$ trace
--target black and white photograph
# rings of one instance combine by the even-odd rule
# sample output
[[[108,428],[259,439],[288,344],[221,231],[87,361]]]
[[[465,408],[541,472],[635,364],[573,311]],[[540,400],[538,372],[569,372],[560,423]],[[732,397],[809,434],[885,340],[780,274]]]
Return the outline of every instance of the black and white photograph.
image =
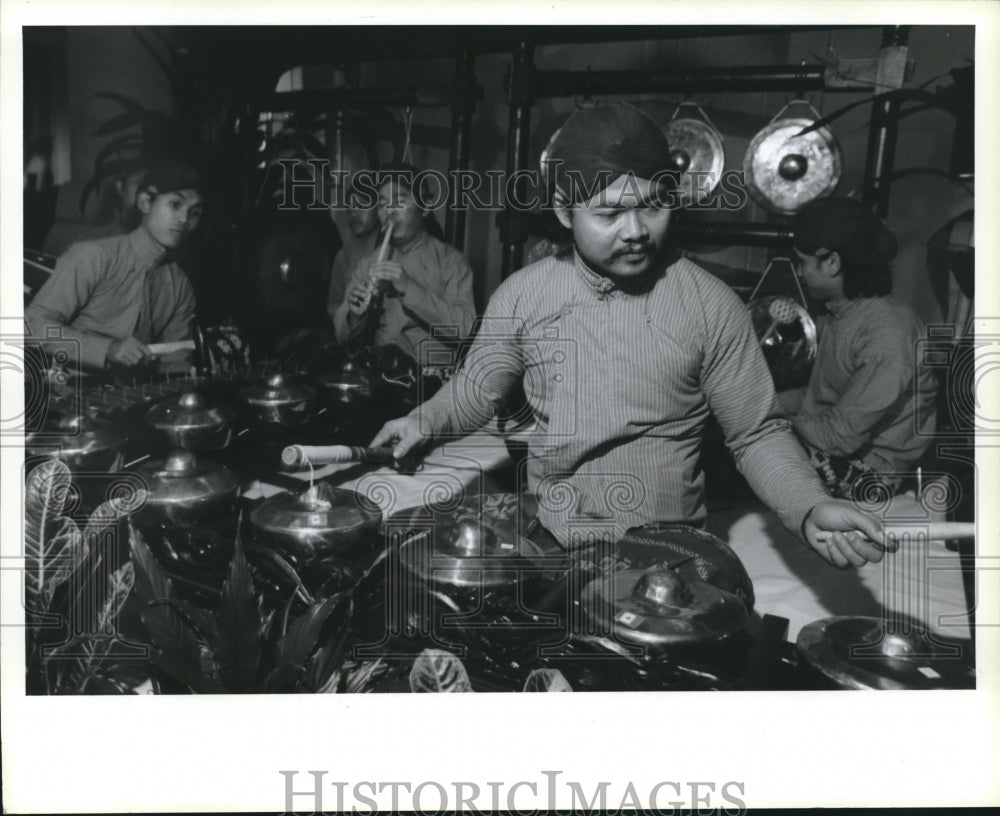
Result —
[[[990,270],[996,258],[998,7],[966,2],[739,6],[731,3],[549,6],[503,15],[451,5],[232,7],[12,2],[3,9],[2,36],[2,661],[4,812],[622,812],[745,812],[748,808],[1000,805],[997,640],[1000,612],[996,502],[1000,304]],[[24,191],[13,188],[19,150]]]

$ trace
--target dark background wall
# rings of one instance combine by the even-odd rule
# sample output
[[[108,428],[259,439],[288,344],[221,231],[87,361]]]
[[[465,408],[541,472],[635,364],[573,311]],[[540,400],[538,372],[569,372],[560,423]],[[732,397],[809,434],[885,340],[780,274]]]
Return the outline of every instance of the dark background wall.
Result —
[[[109,90],[144,100],[146,105],[168,114],[176,113],[171,88],[154,58],[128,28],[63,28],[61,38],[46,33],[47,50],[32,51],[33,68],[29,73],[26,53],[26,82],[48,90],[51,113],[33,109],[30,127],[49,127],[56,135],[56,183],[86,180],[105,139],[94,134],[97,126],[115,112],[115,105],[94,95]],[[843,59],[875,58],[881,41],[880,28],[748,32],[730,36],[539,46],[534,53],[538,69],[680,69],[693,67],[815,63],[837,56]],[[974,206],[971,191],[941,176],[919,172],[894,183],[887,222],[899,235],[901,249],[896,264],[896,292],[930,321],[940,320],[940,308],[930,292],[925,260],[927,238],[953,216]],[[504,77],[512,60],[508,52],[477,55],[474,74],[483,91],[473,119],[471,163],[479,171],[504,167],[508,109],[504,93]],[[725,137],[726,168],[740,169],[749,140],[793,97],[787,93],[725,93],[696,94],[691,100],[700,104]],[[974,58],[973,27],[912,27],[908,55],[915,67],[907,87],[925,86],[930,92],[951,82],[948,71],[970,64]],[[900,125],[895,167],[948,172],[955,118],[942,111],[930,110],[905,118]],[[451,56],[413,59],[364,60],[357,67],[357,81],[364,87],[450,82],[455,68]],[[481,306],[499,282],[501,250],[495,213],[470,213],[466,226],[466,250],[476,274],[476,295]],[[410,159],[417,165],[447,172],[450,113],[448,107],[414,108]],[[869,106],[862,106],[831,125],[844,152],[844,171],[837,193],[852,194],[861,188],[868,135]],[[694,253],[708,268],[755,280],[775,252],[764,248],[704,246]],[[541,99],[531,111],[531,156],[534,163],[555,127],[584,99]],[[625,96],[662,122],[668,121],[682,96]],[[810,93],[805,97],[822,115],[871,94],[864,92]],[[782,222],[750,201],[745,211],[732,215],[736,220]],[[383,139],[377,148],[384,161],[399,147]],[[336,60],[335,41],[351,33],[331,28],[331,60]],[[189,39],[183,32],[164,30],[182,44]],[[402,128],[403,109],[389,110]]]

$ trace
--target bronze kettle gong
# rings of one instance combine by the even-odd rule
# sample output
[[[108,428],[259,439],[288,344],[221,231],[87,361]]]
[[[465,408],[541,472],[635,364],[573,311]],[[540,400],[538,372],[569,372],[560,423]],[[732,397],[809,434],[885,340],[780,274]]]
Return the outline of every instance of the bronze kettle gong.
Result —
[[[137,472],[144,482],[145,502],[137,514],[140,520],[178,528],[189,527],[235,513],[235,503],[240,485],[238,477],[227,468],[210,460],[201,458],[187,450],[175,450],[163,459],[150,462],[140,467]]]
[[[333,556],[352,558],[372,544],[372,536],[383,518],[378,506],[360,494],[350,490],[334,487],[325,481],[303,487],[299,492],[284,492],[269,498],[251,513],[251,523],[269,545],[303,562]]]
[[[232,425],[235,415],[225,406],[214,404],[199,392],[187,391],[160,401],[149,409],[145,418],[147,424],[168,440],[175,447],[196,452],[204,452],[222,449],[229,445],[233,431]]]

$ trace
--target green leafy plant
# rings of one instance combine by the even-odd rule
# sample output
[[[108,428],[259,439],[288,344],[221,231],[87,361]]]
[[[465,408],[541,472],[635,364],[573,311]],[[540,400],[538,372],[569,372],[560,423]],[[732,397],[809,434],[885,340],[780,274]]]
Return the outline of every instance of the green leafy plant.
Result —
[[[88,198],[109,180],[148,166],[160,156],[177,155],[193,159],[201,154],[205,148],[203,130],[208,127],[212,112],[204,93],[204,77],[199,75],[198,66],[172,42],[171,37],[158,27],[131,27],[131,33],[158,66],[169,86],[174,117],[148,107],[132,97],[113,91],[100,91],[94,96],[114,103],[121,109],[99,125],[94,135],[109,139],[95,158],[93,173],[81,193],[80,208],[84,209]]]
[[[130,545],[135,572],[135,594],[151,649],[150,662],[155,671],[179,690],[197,693],[310,692],[329,691],[342,680],[336,672],[342,666],[349,633],[348,627],[352,606],[349,590],[313,602],[295,620],[288,619],[294,593],[281,614],[265,609],[254,587],[241,542],[237,539],[219,605],[213,614],[178,597],[170,580],[137,529],[130,528]],[[333,635],[321,645],[321,638],[332,620],[336,625]]]
[[[465,693],[474,691],[465,666],[458,657],[442,650],[432,649],[425,649],[415,660],[409,675],[410,690],[415,693]],[[529,674],[523,688],[523,692],[573,692],[572,687],[560,671],[556,669],[536,669]]]
[[[93,135],[100,137],[110,137],[95,157],[93,172],[81,192],[80,209],[84,209],[89,198],[109,180],[120,177],[132,170],[146,167],[159,156],[174,155],[191,155],[195,149],[192,139],[184,135],[173,119],[160,112],[146,107],[130,97],[116,92],[97,92],[96,97],[114,102],[122,109],[99,126]]]
[[[26,667],[26,688],[29,693],[64,694],[95,693],[126,693],[144,681],[135,661],[122,660],[122,644],[117,631],[117,615],[132,589],[133,577],[131,563],[118,566],[109,577],[104,548],[99,546],[101,536],[126,513],[124,501],[115,498],[99,506],[91,515],[84,531],[64,512],[71,489],[71,472],[61,460],[51,458],[33,469],[27,477],[25,491],[25,555]]]

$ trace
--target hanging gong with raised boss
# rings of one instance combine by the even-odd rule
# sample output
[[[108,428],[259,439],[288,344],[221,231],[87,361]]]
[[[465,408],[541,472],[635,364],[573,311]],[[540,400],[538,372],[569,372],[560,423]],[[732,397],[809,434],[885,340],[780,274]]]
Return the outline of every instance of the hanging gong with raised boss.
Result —
[[[681,206],[699,205],[710,198],[720,182],[725,163],[724,145],[722,136],[710,121],[699,105],[685,101],[677,108],[672,119],[661,127],[670,147],[670,155],[673,166],[669,169],[678,173],[678,190]],[[686,108],[699,116],[690,115],[680,116],[681,111]]]
[[[819,117],[815,110],[804,100],[795,100],[778,113],[773,120],[753,137],[744,156],[744,182],[751,195],[762,207],[775,214],[792,215],[808,202],[832,193],[840,180],[843,162],[841,148],[832,132],[824,126],[803,134]],[[809,116],[783,116],[794,105],[802,105],[808,108]]]

